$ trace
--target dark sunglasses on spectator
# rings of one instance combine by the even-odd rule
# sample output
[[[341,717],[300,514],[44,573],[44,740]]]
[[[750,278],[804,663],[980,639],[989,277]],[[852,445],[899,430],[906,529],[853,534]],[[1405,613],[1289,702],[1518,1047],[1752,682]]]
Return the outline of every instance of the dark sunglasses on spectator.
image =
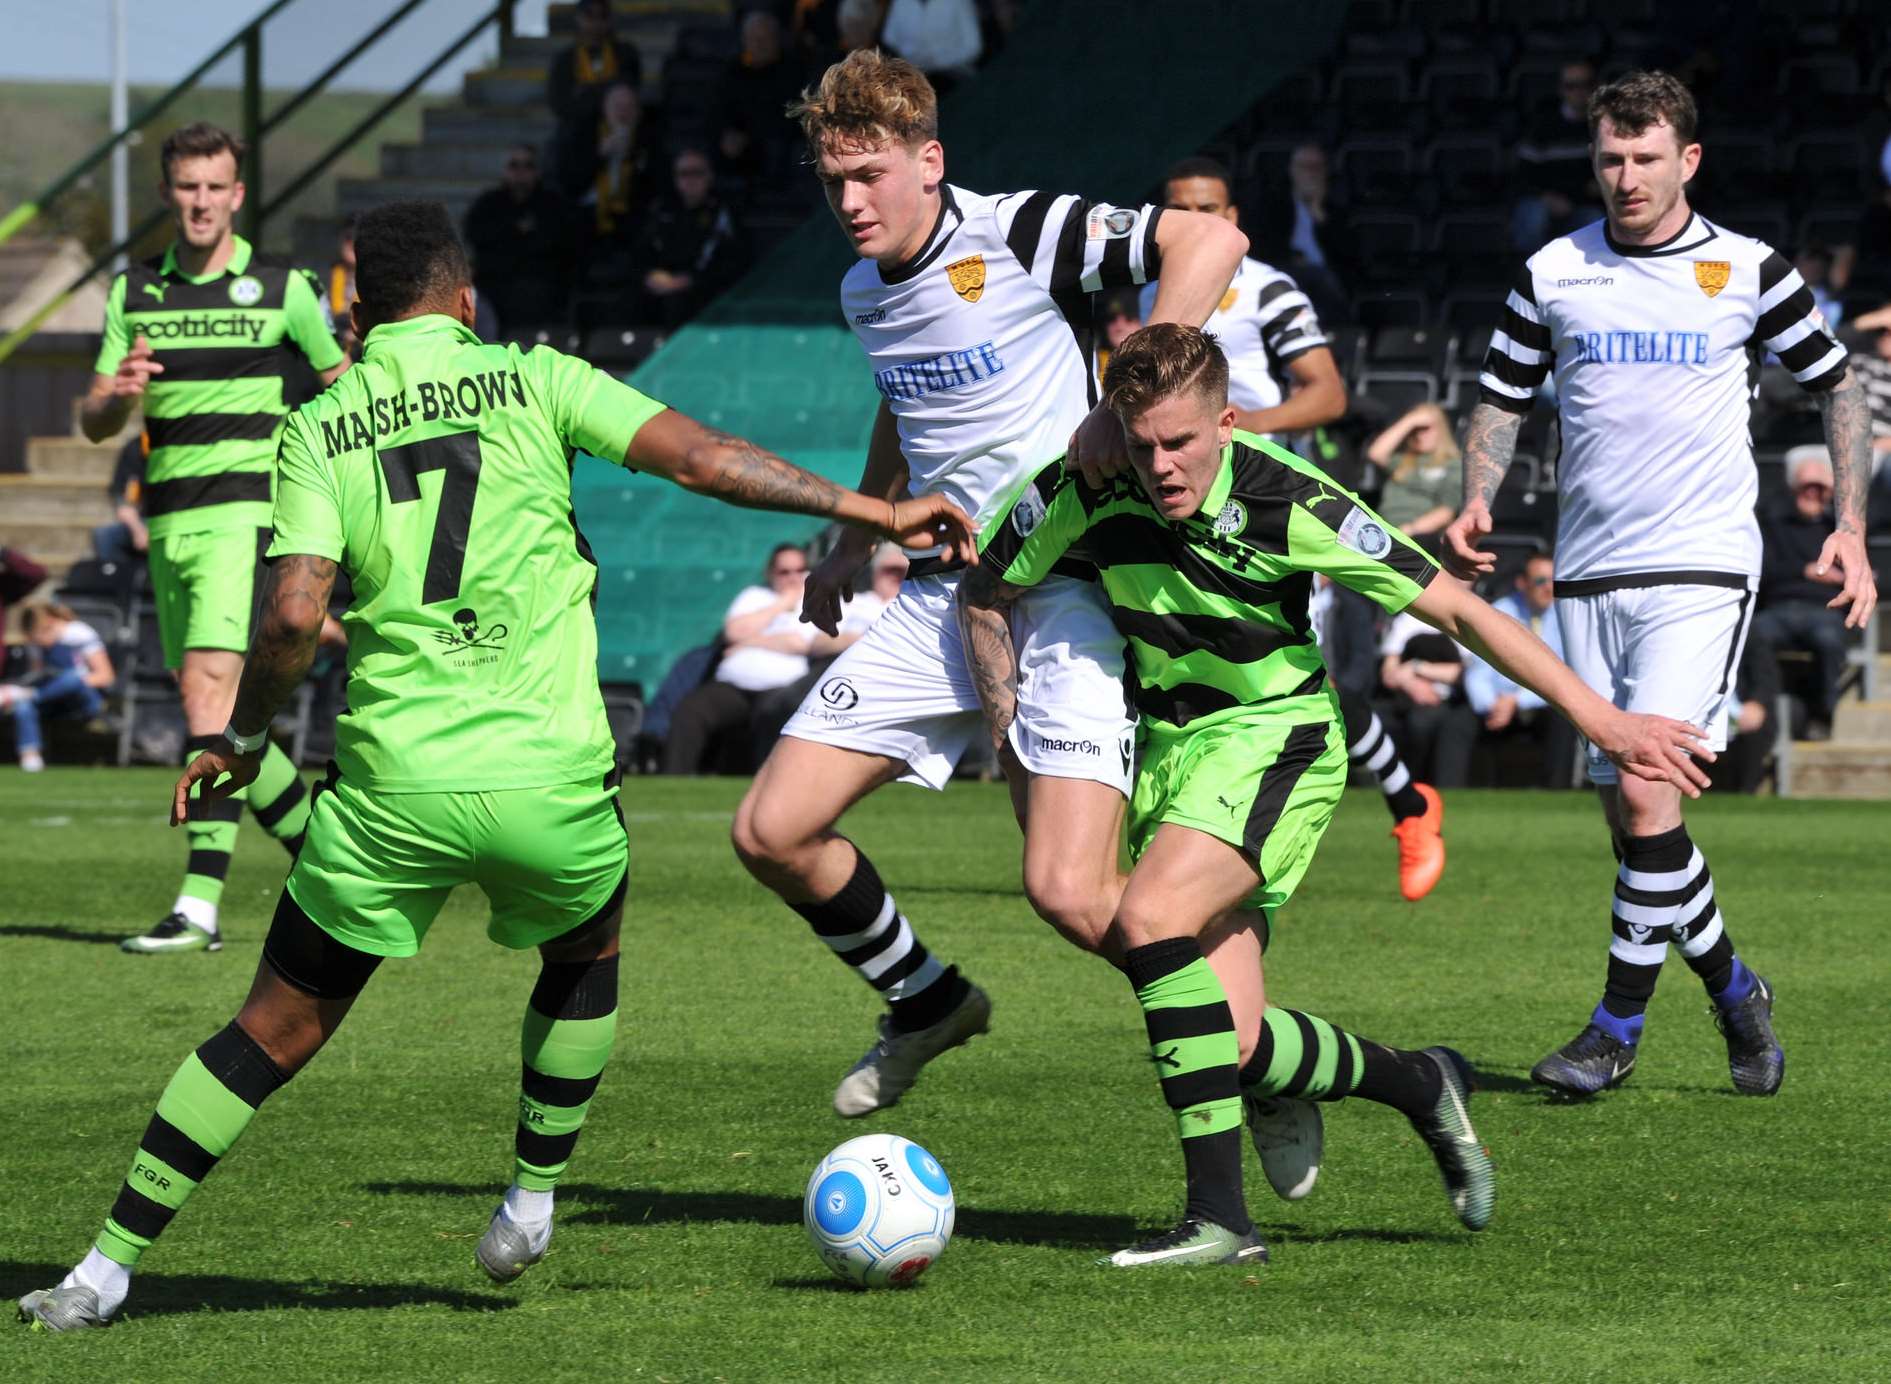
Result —
[[[1540,575],[1528,578],[1530,584],[1536,586],[1548,586],[1553,584],[1553,576],[1545,575]]]
[[[1832,491],[1832,487],[1824,483],[1816,482],[1809,482],[1799,485],[1796,489],[1800,492],[1815,492],[1829,495]]]

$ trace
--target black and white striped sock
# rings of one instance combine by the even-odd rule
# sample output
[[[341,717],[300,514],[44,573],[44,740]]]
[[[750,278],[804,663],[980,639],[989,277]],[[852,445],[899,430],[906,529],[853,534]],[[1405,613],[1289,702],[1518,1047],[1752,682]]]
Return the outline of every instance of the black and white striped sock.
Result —
[[[1713,881],[1702,853],[1688,840],[1689,853],[1687,896],[1677,909],[1672,935],[1686,962],[1716,999],[1723,1000],[1736,978],[1745,980],[1745,968],[1739,961],[1715,899]],[[1739,985],[1732,999],[1744,998],[1748,985]]]
[[[824,902],[791,904],[835,954],[852,968],[888,1002],[894,1027],[907,1032],[926,1027],[948,1014],[965,997],[967,986],[954,967],[945,967],[929,953],[884,886],[872,863],[857,848],[855,873],[837,894]]]
[[[1367,768],[1378,781],[1395,822],[1422,815],[1427,810],[1424,800],[1413,787],[1410,773],[1399,755],[1396,745],[1375,713],[1363,703],[1349,697],[1342,697],[1342,708],[1351,763]]]
[[[1694,854],[1683,827],[1655,835],[1625,838],[1612,899],[1612,933],[1605,993],[1591,1020],[1624,1043],[1638,1043],[1646,1010],[1665,960],[1673,927],[1693,892],[1689,858]]]

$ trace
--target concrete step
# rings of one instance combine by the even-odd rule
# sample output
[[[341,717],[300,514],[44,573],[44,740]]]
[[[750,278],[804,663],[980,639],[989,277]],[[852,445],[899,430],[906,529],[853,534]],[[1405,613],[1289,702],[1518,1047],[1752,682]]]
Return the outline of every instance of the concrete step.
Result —
[[[1841,701],[1834,718],[1833,729],[1835,738],[1849,742],[1867,742],[1891,744],[1891,700],[1863,701],[1847,698]]]
[[[487,143],[421,144],[385,144],[380,149],[380,166],[383,176],[392,178],[451,179],[471,178],[484,180],[487,185],[495,185],[503,175],[506,158],[515,141],[506,140]]]
[[[123,442],[116,440],[96,445],[80,437],[38,437],[29,439],[26,451],[26,474],[36,478],[87,483],[98,493],[102,494],[112,475]]]
[[[555,132],[555,120],[543,102],[542,89],[529,102],[508,108],[488,107],[431,107],[423,112],[422,143],[432,146],[467,143],[486,146],[525,142],[542,145],[551,139]]]
[[[112,517],[112,509],[102,486],[87,481],[28,474],[0,476],[0,511],[9,523],[16,521],[94,525],[106,522]]]
[[[0,508],[0,545],[16,547],[48,569],[55,579],[62,579],[74,562],[91,555],[91,530],[95,525],[15,519]]]
[[[544,100],[546,71],[541,69],[507,67],[467,73],[463,82],[463,99],[468,106],[479,108],[516,106]]]
[[[663,62],[675,48],[678,34],[685,26],[719,22],[714,16],[688,14],[680,17],[673,15],[647,15],[630,18],[621,17],[615,27],[619,39],[635,46],[640,56],[642,73],[646,85],[659,74]],[[576,35],[571,33],[516,36],[501,51],[500,64],[504,66],[538,66],[547,70],[556,57],[571,47]]]
[[[1882,800],[1891,800],[1891,743],[1872,743],[1834,740],[1827,742],[1795,742],[1792,751],[1791,770],[1792,796]]]
[[[733,11],[731,0],[613,0],[614,29],[625,33],[638,21],[646,19],[667,19],[697,22],[730,19]],[[553,37],[568,43],[575,34],[575,4],[562,0],[555,0],[547,8],[547,30]]]
[[[340,216],[356,215],[393,200],[404,199],[438,200],[445,204],[456,225],[482,190],[496,182],[496,177],[478,179],[392,178],[372,179],[339,179],[337,185],[337,203]]]

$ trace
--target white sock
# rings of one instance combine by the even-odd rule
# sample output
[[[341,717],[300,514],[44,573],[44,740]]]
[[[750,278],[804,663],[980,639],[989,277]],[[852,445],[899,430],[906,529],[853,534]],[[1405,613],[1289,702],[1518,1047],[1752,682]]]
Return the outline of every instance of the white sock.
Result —
[[[535,1230],[542,1225],[548,1229],[553,1212],[554,1196],[553,1191],[526,1189],[514,1183],[505,1193],[504,1206],[509,1219],[524,1229]]]
[[[209,933],[215,934],[218,929],[218,905],[194,897],[181,895],[177,898],[173,911],[182,915],[192,924]]]
[[[59,1287],[67,1287],[77,1283],[93,1289],[98,1295],[100,1316],[107,1317],[114,1315],[127,1296],[131,1270],[104,1255],[94,1246],[85,1257],[60,1283]]]

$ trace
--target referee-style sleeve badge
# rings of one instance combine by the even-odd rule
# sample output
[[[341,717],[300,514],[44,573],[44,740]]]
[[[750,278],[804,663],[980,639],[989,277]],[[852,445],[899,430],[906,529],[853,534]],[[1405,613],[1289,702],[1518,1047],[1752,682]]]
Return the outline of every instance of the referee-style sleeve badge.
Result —
[[[1716,297],[1726,286],[1730,278],[1731,264],[1727,261],[1707,261],[1695,260],[1693,264],[1694,274],[1697,285],[1708,298]]]

